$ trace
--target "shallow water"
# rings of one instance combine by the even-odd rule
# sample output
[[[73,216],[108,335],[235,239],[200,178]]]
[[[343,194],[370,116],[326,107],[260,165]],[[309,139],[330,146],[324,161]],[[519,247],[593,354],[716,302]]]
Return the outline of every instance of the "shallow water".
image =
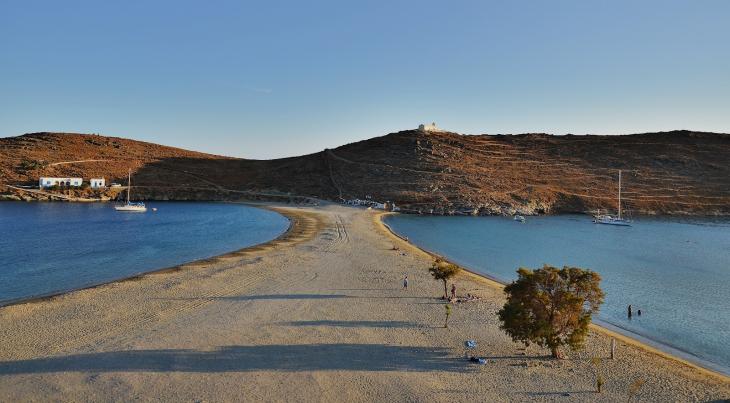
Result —
[[[704,365],[730,374],[730,219],[638,218],[631,228],[593,224],[589,217],[576,215],[541,217],[527,217],[527,223],[521,224],[505,217],[442,217],[399,215],[386,217],[387,224],[419,246],[442,255],[459,264],[504,282],[515,280],[517,267],[538,268],[545,263],[560,267],[565,265],[589,268],[600,273],[606,297],[598,317],[600,321],[682,352]],[[641,309],[643,315],[627,318],[627,307],[630,303],[635,311]]]
[[[185,202],[149,202],[147,213],[117,213],[110,204],[0,202],[0,305],[15,300],[93,285],[187,262],[222,254],[272,240],[288,229],[288,219],[274,212],[237,204]],[[151,211],[152,206],[158,208],[156,212]]]

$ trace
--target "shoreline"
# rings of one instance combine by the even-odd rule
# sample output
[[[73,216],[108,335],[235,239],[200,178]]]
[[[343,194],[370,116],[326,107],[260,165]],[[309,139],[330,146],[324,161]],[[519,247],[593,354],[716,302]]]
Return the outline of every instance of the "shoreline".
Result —
[[[730,381],[730,370],[726,373],[720,369],[712,368],[715,364],[704,361],[688,352],[684,353],[679,349],[630,331],[623,329],[608,322],[597,319],[589,325],[590,329],[637,347],[656,355],[673,360],[697,370],[725,381]],[[413,248],[435,259],[440,259],[459,266],[469,276],[494,288],[502,290],[506,284],[490,275],[478,272],[473,269],[454,262],[446,257],[417,245],[395,231],[385,222],[384,217],[399,214],[394,212],[380,212],[375,217],[376,223],[386,230],[389,234]],[[692,356],[683,358],[684,354]],[[615,328],[610,330],[609,326]]]
[[[210,199],[205,198],[199,199],[175,199],[167,198],[163,199],[149,198],[140,199],[139,201],[148,202],[196,202],[253,204],[258,203],[264,204],[269,203],[273,204],[280,203],[282,199],[300,199],[315,200],[321,203],[329,203],[337,205],[342,205],[337,200],[321,199],[314,196],[260,193],[241,190],[223,189],[219,191],[237,194],[258,195],[262,197],[261,202],[254,199],[249,201],[234,197],[228,199],[224,198]],[[13,193],[0,193],[0,202],[51,203],[113,203],[118,201],[114,198],[88,198],[46,193],[37,189],[26,189],[11,185],[4,185],[10,188],[35,194],[45,194],[52,199],[27,199],[17,198]],[[425,213],[412,210],[399,211],[398,214],[421,216],[438,216],[447,217],[451,216],[484,217],[512,217],[516,214],[531,217],[575,215],[593,216],[594,211],[585,211],[563,210],[540,214],[516,213],[512,214],[492,214],[444,213]],[[681,210],[661,211],[648,210],[635,212],[634,217],[656,218],[665,216],[675,218],[694,219],[692,218],[725,219],[730,218],[730,214],[717,211],[687,211]],[[212,190],[207,187],[201,190]]]
[[[238,257],[249,252],[264,251],[278,245],[292,241],[296,243],[309,239],[316,231],[302,223],[312,213],[298,212],[294,210],[301,206],[293,206],[272,202],[240,201],[220,201],[223,203],[240,204],[252,207],[273,211],[285,217],[289,222],[287,229],[274,239],[218,255],[194,260],[167,267],[160,268],[94,284],[74,288],[0,303],[0,310],[13,306],[40,303],[80,291],[89,290],[126,282],[140,280],[146,277],[191,269],[204,264],[210,264],[227,258]],[[680,349],[627,330],[597,318],[589,326],[593,330],[662,357],[670,359],[725,381],[730,381],[730,372],[726,373],[720,368],[712,368],[718,365],[704,360]],[[463,269],[463,274],[498,290],[502,290],[506,283],[485,273],[480,273],[473,269],[453,261],[444,256],[414,244],[394,230],[383,218],[400,213],[377,211],[374,216],[375,223],[383,229],[385,233],[433,259],[439,259],[456,264]],[[322,227],[317,219],[317,228]]]
[[[0,302],[0,309],[18,305],[39,303],[76,292],[98,288],[118,283],[139,280],[145,277],[190,269],[202,264],[211,263],[221,259],[238,256],[247,252],[264,250],[301,235],[304,228],[300,228],[301,222],[301,216],[281,208],[282,207],[272,203],[262,205],[251,203],[228,202],[228,203],[241,204],[254,208],[263,209],[276,212],[288,220],[289,224],[286,230],[273,239],[260,243],[241,248],[221,254],[193,260],[175,265],[137,273],[131,275],[97,283],[76,287],[65,290],[54,291],[38,295]]]
[[[293,396],[302,401],[423,401],[446,402],[477,401],[620,401],[632,396],[642,401],[717,401],[730,397],[730,383],[621,341],[618,359],[608,360],[610,337],[591,330],[585,351],[569,354],[567,360],[550,360],[541,347],[524,348],[503,333],[493,313],[503,305],[504,296],[498,286],[488,286],[484,277],[465,272],[458,280],[462,290],[482,297],[478,303],[456,305],[447,330],[443,324],[442,284],[434,281],[426,269],[432,256],[410,244],[401,242],[380,223],[377,212],[332,205],[308,206],[256,203],[296,219],[290,233],[282,239],[160,275],[69,293],[47,302],[0,308],[0,326],[6,348],[0,351],[0,401],[102,400],[229,401],[285,401]],[[473,353],[488,359],[483,367],[465,360],[464,339],[479,342]],[[600,358],[608,380],[602,393],[596,393],[594,358]],[[647,381],[638,393],[628,392],[630,384]],[[400,284],[405,274],[412,281],[406,291]]]

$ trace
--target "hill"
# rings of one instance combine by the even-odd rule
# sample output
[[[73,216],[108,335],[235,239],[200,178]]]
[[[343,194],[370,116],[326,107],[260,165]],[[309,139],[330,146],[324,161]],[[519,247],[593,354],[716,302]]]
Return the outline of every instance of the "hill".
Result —
[[[412,130],[395,133],[303,156],[271,160],[247,160],[205,154],[126,139],[83,134],[39,133],[0,139],[0,192],[16,193],[6,185],[35,185],[39,176],[75,175],[86,178],[103,176],[112,181],[126,183],[126,169],[133,169],[135,192],[140,198],[168,200],[233,200],[266,197],[312,196],[332,200],[371,197],[381,201],[394,201],[398,206],[413,212],[497,214],[582,212],[598,208],[615,209],[617,188],[617,170],[624,170],[623,193],[627,209],[637,213],[730,215],[730,135],[685,131],[612,136],[556,136],[544,134],[500,135],[463,135],[446,132],[425,132]]]

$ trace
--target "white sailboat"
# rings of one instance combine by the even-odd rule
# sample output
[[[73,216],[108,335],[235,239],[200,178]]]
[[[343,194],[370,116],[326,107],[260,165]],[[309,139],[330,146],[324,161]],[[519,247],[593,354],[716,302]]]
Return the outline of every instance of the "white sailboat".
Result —
[[[130,201],[131,187],[131,168],[128,175],[127,199],[125,204],[114,205],[115,211],[126,212],[145,212],[148,210],[143,202],[133,203]]]
[[[593,222],[599,224],[613,225],[622,226],[631,226],[631,221],[623,218],[622,219],[621,199],[621,183],[622,173],[619,169],[619,178],[618,201],[618,218],[610,215],[603,215],[599,213],[594,216]]]

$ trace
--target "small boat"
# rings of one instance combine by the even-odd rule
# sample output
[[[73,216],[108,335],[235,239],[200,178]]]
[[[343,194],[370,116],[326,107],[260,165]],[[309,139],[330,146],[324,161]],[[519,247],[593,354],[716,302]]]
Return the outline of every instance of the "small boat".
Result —
[[[127,197],[126,203],[124,204],[115,205],[114,207],[116,211],[125,212],[145,212],[148,210],[143,202],[132,203],[130,199],[131,191],[131,169],[128,174],[128,178]]]
[[[632,226],[631,222],[620,217],[615,217],[608,215],[601,215],[594,218],[594,223],[601,224],[621,226]]]
[[[601,214],[600,211],[594,216],[593,222],[599,224],[611,225],[620,226],[631,226],[631,221],[623,218],[622,219],[621,199],[621,170],[619,170],[619,178],[618,201],[618,216],[616,217],[606,214]]]
[[[523,223],[526,221],[525,217],[521,215],[515,215],[513,218],[514,221],[517,221]]]

